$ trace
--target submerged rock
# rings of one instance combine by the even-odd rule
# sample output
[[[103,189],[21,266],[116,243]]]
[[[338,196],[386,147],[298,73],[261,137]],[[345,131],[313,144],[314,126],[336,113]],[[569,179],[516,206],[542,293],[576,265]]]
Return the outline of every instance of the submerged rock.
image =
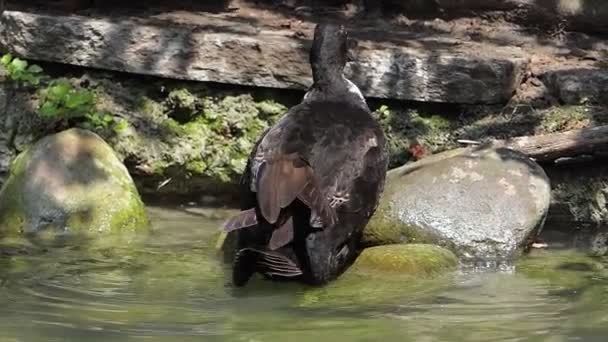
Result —
[[[334,282],[323,288],[315,288],[305,291],[299,302],[299,306],[306,307],[358,308],[362,305],[374,305],[391,304],[404,299],[408,301],[415,297],[422,297],[434,294],[448,284],[450,279],[450,271],[455,270],[458,264],[456,256],[450,251],[438,246],[421,244],[395,244],[397,245],[378,246],[365,249],[350,269],[342,276]]]
[[[81,232],[90,233],[132,232],[147,229],[148,223],[144,205],[125,166],[119,160],[112,149],[98,136],[91,132],[79,129],[70,129],[63,132],[43,138],[16,158],[12,165],[9,177],[0,192],[0,235],[17,235],[23,233],[33,233],[56,231],[63,233]]]
[[[390,272],[402,274],[409,274],[420,276],[433,274],[453,269],[458,265],[458,258],[450,251],[438,246],[427,244],[394,244],[392,245],[378,246],[365,249],[353,265],[352,272],[358,273],[371,272]]]
[[[408,242],[431,242],[450,248],[462,258],[500,259],[513,257],[541,230],[550,204],[550,186],[548,178],[541,167],[521,153],[502,148],[469,148],[454,150],[432,156],[389,172],[386,186],[378,211],[368,225],[364,234],[364,242],[367,246]]]

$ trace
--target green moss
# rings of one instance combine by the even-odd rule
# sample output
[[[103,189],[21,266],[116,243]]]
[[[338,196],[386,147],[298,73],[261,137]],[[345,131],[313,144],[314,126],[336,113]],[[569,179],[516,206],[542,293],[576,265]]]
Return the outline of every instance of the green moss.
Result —
[[[189,172],[197,174],[203,174],[207,168],[207,164],[202,160],[191,160],[193,161],[188,161],[186,164],[186,170]]]
[[[433,113],[426,113],[418,109],[404,108],[393,108],[383,105],[378,108],[374,113],[388,138],[391,157],[390,162],[392,168],[403,164],[411,158],[409,150],[412,145],[417,144],[421,144],[430,152],[437,152],[451,146],[452,136],[454,128],[460,123],[456,120],[451,120],[446,116]]]
[[[455,269],[458,264],[458,258],[450,251],[438,246],[427,244],[394,244],[392,245],[378,246],[365,249],[358,258],[353,266],[353,272],[357,273],[382,272],[389,272],[401,274],[405,273],[420,276],[432,275]]]
[[[587,127],[593,124],[604,124],[608,123],[608,114],[602,112],[598,112],[587,106],[582,105],[580,106],[567,106],[551,108],[544,113],[540,126],[539,125],[540,132],[545,133],[559,132],[562,131]]]
[[[145,116],[153,115],[146,125],[158,125],[158,130],[152,134],[141,128],[137,129],[130,140],[108,138],[123,157],[134,157],[153,174],[176,178],[185,176],[171,173],[180,169],[184,170],[188,177],[203,177],[214,181],[218,184],[235,182],[244,169],[247,158],[255,142],[266,128],[288,109],[285,106],[271,100],[256,101],[250,94],[240,94],[213,92],[201,87],[176,87],[168,90],[168,96],[155,99],[149,96],[139,96],[137,110],[146,110]],[[105,89],[109,96],[117,90]],[[124,92],[132,91],[128,87]]]

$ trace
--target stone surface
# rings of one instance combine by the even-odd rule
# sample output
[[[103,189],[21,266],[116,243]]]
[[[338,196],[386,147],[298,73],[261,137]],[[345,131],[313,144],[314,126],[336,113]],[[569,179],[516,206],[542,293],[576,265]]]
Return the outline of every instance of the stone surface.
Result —
[[[0,42],[10,47],[18,55],[32,59],[173,78],[275,88],[306,89],[311,83],[308,55],[310,39],[294,37],[293,32],[262,30],[253,25],[202,15],[196,26],[175,24],[169,21],[96,19],[77,16],[55,16],[6,11],[1,16],[2,31]],[[367,40],[364,33],[353,30],[351,35],[359,41],[358,47],[352,51],[356,59],[347,69],[347,73],[368,97],[374,97],[435,102],[466,103],[503,103],[510,98],[520,81],[528,61],[519,48],[495,48],[489,51],[451,41],[427,42],[419,46],[407,44],[409,40],[417,39],[414,32],[378,42]]]
[[[561,103],[574,105],[592,101],[595,102],[608,103],[608,70],[604,69],[569,69],[567,70],[559,70],[547,72],[543,77],[544,81],[547,85],[553,96],[559,99]]]
[[[148,223],[144,205],[125,166],[119,160],[112,149],[98,136],[91,132],[78,129],[71,129],[44,138],[18,156],[12,163],[10,176],[0,191],[0,234],[4,236],[19,235],[23,233],[57,232],[62,233],[82,232],[93,233],[129,232],[147,229]]]
[[[387,183],[379,208],[366,229],[364,243],[368,245],[389,244],[407,241],[435,243],[450,248],[462,258],[496,260],[513,258],[542,227],[550,202],[550,183],[542,168],[520,153],[506,149],[480,148],[454,149],[390,171],[387,178]]]
[[[353,265],[351,272],[359,273],[372,272],[392,272],[400,274],[409,274],[419,276],[431,275],[455,269],[458,264],[458,259],[452,252],[439,246],[423,244],[395,244],[372,247],[364,249]]]
[[[0,139],[0,185],[3,184],[8,172],[11,161],[13,157],[13,153],[9,147],[10,135],[10,131],[7,127],[6,121],[7,113],[8,97],[7,90],[8,86],[6,82],[3,68],[0,68]]]

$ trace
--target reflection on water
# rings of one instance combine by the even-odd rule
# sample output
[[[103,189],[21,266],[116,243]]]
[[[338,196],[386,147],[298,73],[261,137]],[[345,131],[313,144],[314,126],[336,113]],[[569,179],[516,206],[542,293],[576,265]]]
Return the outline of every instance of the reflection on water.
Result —
[[[146,243],[83,250],[74,245],[51,249],[30,255],[20,253],[0,258],[0,341],[215,341],[547,341],[604,341],[608,335],[608,279],[602,262],[567,252],[544,252],[526,260],[513,272],[462,272],[433,280],[399,279],[384,284],[338,283],[323,289],[312,289],[296,284],[278,284],[256,279],[249,288],[236,290],[229,286],[228,270],[214,256],[215,232],[219,221],[177,211],[152,208],[151,215],[155,224],[155,234]]]

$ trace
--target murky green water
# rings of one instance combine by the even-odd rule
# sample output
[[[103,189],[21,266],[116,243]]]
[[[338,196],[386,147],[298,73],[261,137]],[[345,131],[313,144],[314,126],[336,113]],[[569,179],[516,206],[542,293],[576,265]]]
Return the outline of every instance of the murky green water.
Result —
[[[236,290],[229,287],[227,271],[214,257],[214,234],[218,221],[174,211],[151,209],[156,231],[154,238],[141,247],[125,246],[92,251],[69,247],[53,249],[34,255],[13,255],[0,258],[0,341],[365,341],[604,341],[608,339],[608,273],[601,262],[590,261],[569,252],[544,252],[532,258],[515,271],[491,272],[462,272],[435,279],[417,280],[409,278],[400,282],[360,284],[353,288],[339,284],[324,290],[311,290],[301,286],[256,281],[246,289]]]

